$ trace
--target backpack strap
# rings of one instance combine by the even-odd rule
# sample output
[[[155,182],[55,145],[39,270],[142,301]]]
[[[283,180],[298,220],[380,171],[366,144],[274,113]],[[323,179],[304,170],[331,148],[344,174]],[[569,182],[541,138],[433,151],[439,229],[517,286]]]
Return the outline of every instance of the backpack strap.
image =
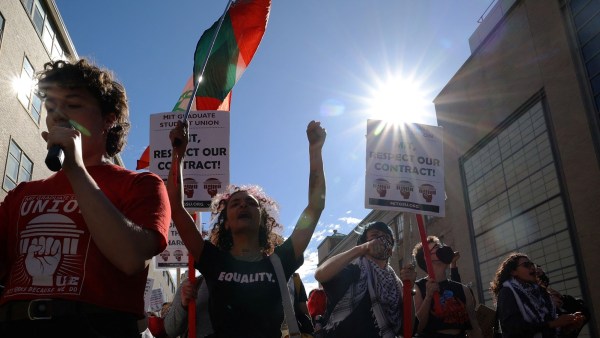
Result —
[[[300,330],[299,330],[291,300],[289,296],[289,290],[288,288],[280,258],[274,252],[269,258],[274,267],[276,275],[280,289],[283,307],[285,315],[285,320],[287,323],[290,334],[290,337],[300,337],[301,335]]]
[[[298,299],[300,295],[300,293],[301,283],[299,274],[295,273],[292,276],[294,282],[296,298]]]

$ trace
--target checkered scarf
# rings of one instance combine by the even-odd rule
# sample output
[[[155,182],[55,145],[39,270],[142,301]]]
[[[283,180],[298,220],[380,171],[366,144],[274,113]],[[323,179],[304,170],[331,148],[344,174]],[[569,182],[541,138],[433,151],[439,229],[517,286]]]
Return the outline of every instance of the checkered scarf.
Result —
[[[556,311],[554,305],[551,300],[543,295],[544,290],[537,284],[531,284],[531,287],[526,288],[514,278],[511,278],[503,283],[503,287],[509,288],[513,293],[519,309],[525,321],[531,323],[542,323],[546,321],[546,316],[550,314],[554,320],[556,316]],[[537,333],[534,337],[542,337],[541,333]]]
[[[392,268],[388,265],[382,269],[374,262],[364,257],[359,257],[351,263],[359,266],[360,270],[360,275],[358,281],[352,284],[335,306],[331,314],[325,327],[327,331],[334,329],[340,323],[356,308],[368,289],[372,307],[372,313],[380,332],[381,337],[395,337],[395,332],[400,332],[401,321],[402,315],[401,311],[402,307],[399,301],[401,294],[402,285]]]

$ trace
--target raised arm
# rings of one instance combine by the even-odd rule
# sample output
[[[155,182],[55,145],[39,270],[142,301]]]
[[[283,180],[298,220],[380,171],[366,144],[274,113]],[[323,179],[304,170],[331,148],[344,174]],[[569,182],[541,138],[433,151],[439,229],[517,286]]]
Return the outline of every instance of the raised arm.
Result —
[[[182,169],[188,142],[188,125],[178,120],[177,126],[171,130],[169,137],[173,145],[171,166],[167,182],[167,188],[171,209],[172,219],[186,247],[196,261],[199,260],[203,250],[204,242],[201,233],[196,227],[193,219],[184,207]]]
[[[310,171],[309,175],[308,198],[308,204],[302,213],[291,235],[294,251],[296,258],[300,258],[303,254],[311,238],[325,205],[326,188],[322,157],[322,150],[326,137],[326,132],[318,121],[312,121],[308,124],[306,132],[309,143],[309,165]]]
[[[346,251],[336,255],[330,258],[324,262],[316,269],[315,274],[315,279],[321,283],[325,283],[329,281],[337,275],[341,271],[351,262],[355,259],[366,254],[368,251],[369,242],[356,246]]]

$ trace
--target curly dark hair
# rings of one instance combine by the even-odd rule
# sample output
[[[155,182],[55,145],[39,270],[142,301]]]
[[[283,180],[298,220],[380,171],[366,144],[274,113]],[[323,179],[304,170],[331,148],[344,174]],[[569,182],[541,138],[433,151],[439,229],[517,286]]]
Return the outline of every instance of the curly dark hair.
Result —
[[[493,279],[490,283],[490,290],[496,303],[497,298],[503,283],[508,280],[512,277],[511,272],[518,268],[518,263],[519,259],[524,258],[529,258],[526,254],[517,252],[513,252],[506,258],[501,262],[497,270]]]
[[[128,100],[125,89],[120,83],[116,81],[113,74],[108,70],[100,68],[92,64],[85,59],[81,59],[74,63],[70,63],[62,60],[47,62],[44,66],[44,70],[37,73],[38,85],[37,92],[40,97],[45,98],[47,89],[53,86],[59,86],[65,88],[85,88],[97,99],[101,109],[102,116],[104,117],[111,113],[115,115],[116,119],[115,124],[107,132],[106,151],[107,155],[112,157],[120,152],[126,144],[126,138],[130,127],[129,118]]]
[[[224,193],[217,194],[212,200],[211,204],[213,224],[209,240],[222,250],[227,251],[231,250],[233,243],[233,238],[230,230],[226,229],[225,224],[227,217],[227,204],[230,198],[235,194],[241,192],[246,192],[258,199],[260,212],[259,243],[262,252],[267,255],[272,254],[276,245],[282,244],[282,237],[274,230],[282,230],[283,226],[276,220],[278,208],[277,203],[264,193],[261,187],[253,185],[249,186],[243,186],[229,185]]]

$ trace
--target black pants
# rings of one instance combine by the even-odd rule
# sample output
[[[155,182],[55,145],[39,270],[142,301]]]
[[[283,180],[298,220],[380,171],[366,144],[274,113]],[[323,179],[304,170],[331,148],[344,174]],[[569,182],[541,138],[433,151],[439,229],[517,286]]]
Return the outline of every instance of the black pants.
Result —
[[[48,320],[43,319],[39,320],[20,320],[0,322],[0,337],[4,338],[39,337],[53,337],[70,338],[81,337],[102,338],[106,337],[115,338],[140,338],[137,325],[137,321],[133,315],[121,314],[82,314],[75,316],[56,317]]]

